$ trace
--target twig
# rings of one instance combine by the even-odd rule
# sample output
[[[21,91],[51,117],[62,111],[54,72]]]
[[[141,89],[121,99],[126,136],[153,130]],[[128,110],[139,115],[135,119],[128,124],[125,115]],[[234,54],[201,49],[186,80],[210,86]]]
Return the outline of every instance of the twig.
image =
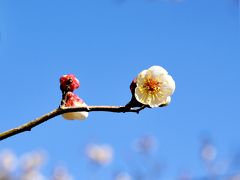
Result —
[[[118,113],[133,112],[138,113],[146,107],[144,106],[143,106],[139,108],[126,108],[126,106],[88,106],[84,107],[62,108],[54,109],[54,110],[44,115],[33,120],[22,125],[4,132],[0,133],[0,141],[20,133],[27,131],[31,131],[32,128],[42,123],[59,115],[69,112],[85,111],[89,112],[94,111],[98,111],[113,112]]]

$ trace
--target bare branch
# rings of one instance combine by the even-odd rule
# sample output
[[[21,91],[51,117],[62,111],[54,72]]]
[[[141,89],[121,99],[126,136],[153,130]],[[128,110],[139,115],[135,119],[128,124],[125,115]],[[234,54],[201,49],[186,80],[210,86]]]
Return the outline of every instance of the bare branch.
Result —
[[[146,107],[147,106],[143,106],[139,108],[128,108],[125,106],[88,106],[84,107],[79,107],[63,108],[59,108],[52,111],[44,115],[33,120],[22,125],[4,132],[0,133],[0,141],[20,133],[27,131],[31,131],[32,128],[40,124],[57,116],[68,112],[86,111],[89,112],[94,111],[98,111],[113,112],[118,113],[133,112],[138,113]]]

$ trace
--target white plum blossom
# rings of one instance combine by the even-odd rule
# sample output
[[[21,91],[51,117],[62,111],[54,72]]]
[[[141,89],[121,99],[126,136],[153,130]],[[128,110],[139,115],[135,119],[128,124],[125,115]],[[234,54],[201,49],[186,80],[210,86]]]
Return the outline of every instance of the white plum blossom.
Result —
[[[0,169],[4,170],[8,172],[10,172],[14,170],[16,168],[17,164],[17,158],[15,154],[10,150],[4,150],[0,152]]]
[[[18,179],[23,180],[47,180],[47,179],[42,173],[37,170],[30,170],[32,171],[26,172]]]
[[[170,103],[171,99],[170,95],[171,96],[175,90],[175,82],[165,69],[160,66],[152,66],[150,68],[139,73],[137,77],[136,82],[135,96],[137,101],[145,105],[149,105],[151,107],[158,107],[158,106]]]
[[[27,172],[35,170],[39,170],[43,165],[46,160],[46,155],[44,151],[33,151],[35,152],[31,152],[24,155],[20,158],[20,164],[24,171]]]
[[[33,180],[31,179],[38,180],[47,180],[47,179],[40,171],[43,165],[46,160],[46,155],[44,151],[34,151],[36,152],[31,152],[24,155],[20,158],[20,166],[22,169],[22,173],[19,179],[22,180]]]
[[[112,161],[113,155],[113,151],[111,147],[112,146],[106,145],[100,145],[92,144],[88,146],[86,150],[87,157],[93,162],[99,165],[104,165],[108,164]]]
[[[61,166],[59,166],[55,168],[53,174],[52,180],[74,180],[74,179],[71,174],[70,175],[68,171],[65,167]]]

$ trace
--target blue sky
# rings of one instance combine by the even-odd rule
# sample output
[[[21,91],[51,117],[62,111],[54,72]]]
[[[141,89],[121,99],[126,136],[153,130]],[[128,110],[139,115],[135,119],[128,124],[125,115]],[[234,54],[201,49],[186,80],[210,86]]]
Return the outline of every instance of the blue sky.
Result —
[[[113,145],[115,157],[111,167],[105,167],[99,178],[108,179],[110,170],[129,169],[125,154],[132,153],[132,142],[137,138],[145,134],[153,135],[158,139],[159,149],[154,155],[166,163],[165,179],[174,179],[181,170],[189,170],[198,177],[205,173],[198,156],[201,136],[206,133],[210,135],[219,151],[218,158],[225,159],[230,158],[235,150],[240,149],[239,136],[240,117],[239,112],[240,89],[239,80],[240,75],[239,30],[238,9],[231,0],[184,0],[180,3],[176,3],[164,1],[128,0],[121,2],[110,0],[89,0],[29,1],[0,0],[0,57],[1,105],[0,132],[15,127],[50,111],[59,105],[61,94],[59,88],[59,76],[68,73],[74,73],[80,80],[81,86],[77,93],[90,105],[125,105],[130,98],[129,85],[131,81],[141,70],[146,69],[153,65],[160,65],[167,69],[176,82],[176,89],[171,103],[167,108],[143,110],[139,115],[133,114],[119,114],[100,112],[93,112],[86,121],[64,121],[61,116],[55,118],[35,128],[30,132],[23,133],[0,142],[0,149],[11,148],[18,154],[39,149],[44,149],[48,152],[49,160],[46,172],[49,172],[52,166],[59,163],[65,164],[77,179],[83,179],[87,177],[86,167],[87,161],[83,153],[85,145],[89,142],[106,143]]]

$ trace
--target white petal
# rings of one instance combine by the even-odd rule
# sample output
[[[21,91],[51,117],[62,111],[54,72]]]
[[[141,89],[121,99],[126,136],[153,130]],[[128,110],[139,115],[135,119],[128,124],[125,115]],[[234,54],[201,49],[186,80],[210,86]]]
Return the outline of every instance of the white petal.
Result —
[[[143,104],[148,104],[148,98],[146,93],[142,92],[141,92],[139,87],[138,86],[135,90],[135,97],[137,100],[139,102]]]
[[[159,76],[164,74],[168,74],[168,73],[163,67],[159,66],[153,66],[151,67],[147,70],[151,71],[153,77],[159,77]]]
[[[69,112],[71,113],[66,113],[62,114],[63,118],[67,120],[82,120],[87,118],[88,116],[88,112]]]
[[[172,77],[173,76],[168,75],[167,78],[167,80],[169,88],[171,88],[172,92],[172,94],[175,90],[175,86],[176,88],[175,82]]]
[[[149,101],[149,106],[153,108],[153,107],[157,107],[162,104],[162,101],[159,101],[159,100],[155,98],[156,99],[151,99],[150,103]]]
[[[164,104],[168,104],[167,105],[171,102],[171,96],[168,96]]]
[[[89,113],[84,111],[82,112],[71,112],[62,114],[63,118],[67,120],[82,120],[87,118]],[[75,107],[83,107],[88,105],[84,103],[82,103],[82,104],[78,102],[76,102],[75,105]]]
[[[75,119],[82,120],[87,118],[89,113],[87,112],[77,112],[75,115]]]
[[[162,104],[164,103],[166,98],[163,96],[161,95],[163,94],[158,93],[160,94],[157,94],[151,98],[150,103],[149,101],[149,106],[152,107],[158,107]]]
[[[67,120],[74,120],[74,114],[70,113],[65,113],[61,115],[63,116],[62,117]]]
[[[169,96],[172,95],[175,90],[175,82],[171,76],[169,75],[164,75],[160,77],[160,81],[162,82],[161,90],[162,92],[165,96]]]
[[[138,86],[143,83],[144,83],[145,78],[147,73],[147,70],[144,70],[140,72],[137,77],[137,82],[136,80],[137,86]]]

